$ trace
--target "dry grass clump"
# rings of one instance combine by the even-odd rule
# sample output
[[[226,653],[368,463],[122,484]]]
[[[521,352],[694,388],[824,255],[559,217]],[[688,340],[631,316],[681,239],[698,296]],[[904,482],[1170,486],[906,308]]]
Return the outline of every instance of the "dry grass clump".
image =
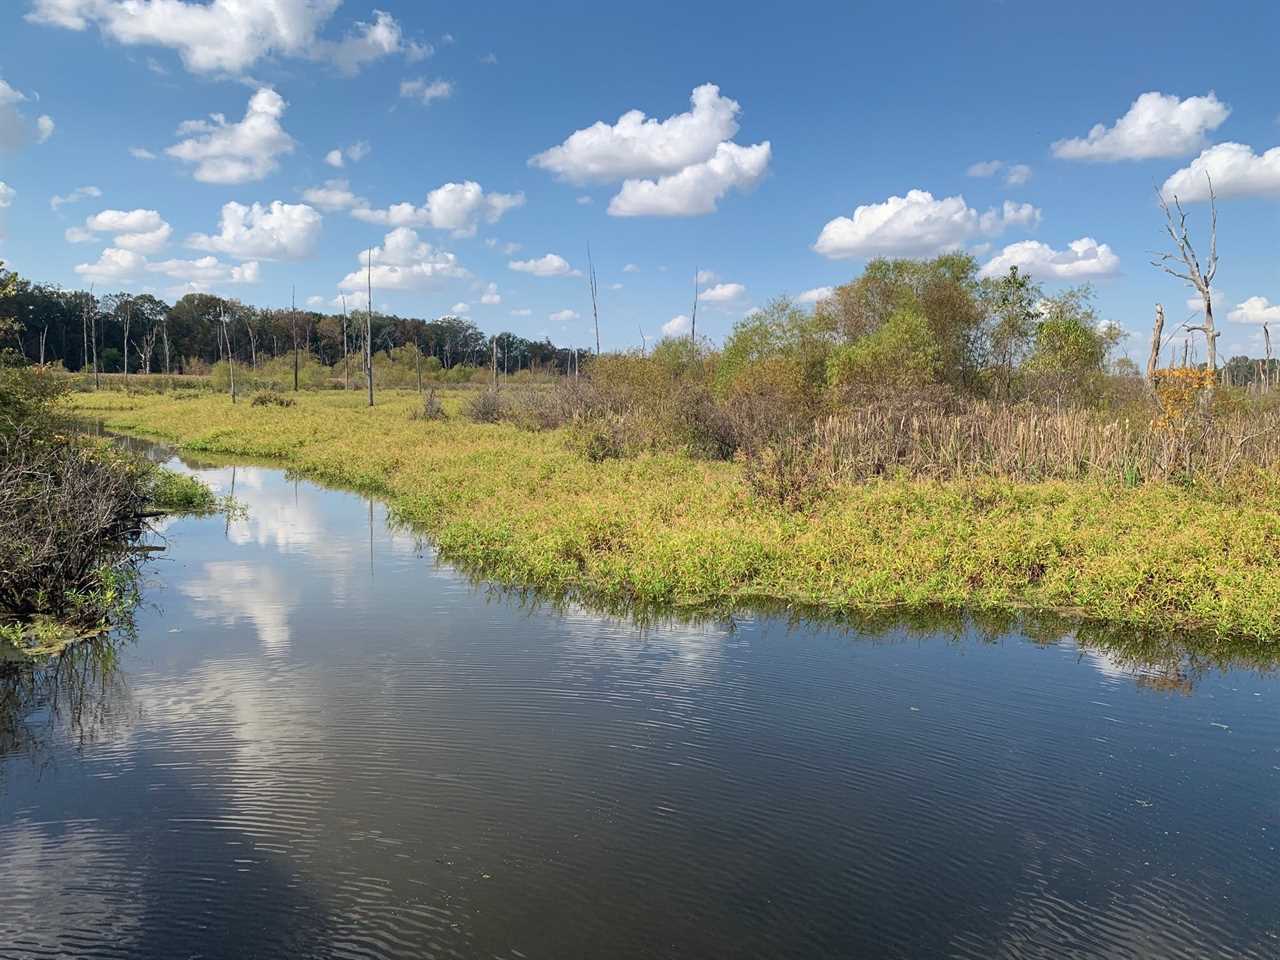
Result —
[[[431,386],[423,396],[421,406],[411,410],[409,415],[411,420],[432,421],[442,421],[448,419],[448,415],[443,405],[437,396],[435,388]]]

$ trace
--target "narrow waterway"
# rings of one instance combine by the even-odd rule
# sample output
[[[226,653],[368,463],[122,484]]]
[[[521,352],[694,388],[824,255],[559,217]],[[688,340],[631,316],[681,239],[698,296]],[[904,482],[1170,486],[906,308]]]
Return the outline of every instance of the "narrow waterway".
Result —
[[[1268,670],[1137,662],[1071,637],[987,636],[971,623],[933,631],[894,625],[870,632],[764,616],[648,623],[523,600],[475,585],[388,522],[382,505],[262,466],[187,466],[247,507],[246,516],[174,519],[158,533],[167,549],[147,565],[135,635],[83,647],[44,669],[9,669],[0,676],[0,957],[200,957],[787,957],[1280,957],[1280,677]]]

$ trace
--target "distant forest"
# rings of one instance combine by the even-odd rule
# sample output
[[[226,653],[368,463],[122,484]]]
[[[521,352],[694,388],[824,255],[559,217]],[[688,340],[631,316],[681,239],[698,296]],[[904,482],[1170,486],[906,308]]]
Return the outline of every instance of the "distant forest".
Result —
[[[95,351],[101,372],[183,373],[207,371],[210,365],[225,359],[228,341],[235,359],[255,363],[291,353],[296,348],[330,366],[341,362],[345,351],[360,355],[364,349],[365,313],[354,310],[346,317],[299,309],[264,309],[205,293],[188,293],[171,305],[153,295],[122,292],[101,296],[20,280],[14,293],[0,300],[0,315],[18,320],[19,350],[29,362],[60,363],[70,372],[92,367]],[[415,344],[425,357],[435,357],[443,369],[464,365],[488,365],[494,340],[465,317],[450,315],[428,320],[374,312],[371,322],[373,352],[377,353]],[[504,332],[497,336],[498,364],[506,373],[524,370],[568,372],[574,363],[575,349]]]

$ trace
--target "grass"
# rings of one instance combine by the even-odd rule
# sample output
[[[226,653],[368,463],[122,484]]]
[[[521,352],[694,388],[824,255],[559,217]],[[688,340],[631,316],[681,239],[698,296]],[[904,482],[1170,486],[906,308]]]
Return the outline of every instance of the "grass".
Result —
[[[592,462],[571,448],[566,431],[529,432],[508,423],[476,424],[459,418],[463,395],[443,396],[450,420],[412,419],[421,403],[413,392],[383,392],[372,410],[354,393],[301,393],[292,408],[232,405],[225,396],[74,394],[68,401],[74,413],[104,418],[110,428],[164,438],[188,450],[275,459],[306,475],[382,495],[399,518],[431,534],[446,560],[495,581],[627,602],[685,607],[760,599],[834,610],[873,611],[896,607],[1057,610],[1113,624],[1270,641],[1280,638],[1280,483],[1267,475],[1229,485],[1140,484],[1087,480],[1024,482],[997,479],[885,480],[839,484],[803,512],[788,511],[752,495],[740,465],[658,453]]]

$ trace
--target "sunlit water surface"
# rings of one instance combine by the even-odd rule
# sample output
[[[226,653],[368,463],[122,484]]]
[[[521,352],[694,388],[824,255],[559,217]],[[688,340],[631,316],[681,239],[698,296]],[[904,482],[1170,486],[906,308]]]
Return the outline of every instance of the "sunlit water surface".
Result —
[[[1138,672],[1074,642],[853,631],[766,617],[643,626],[580,609],[531,605],[478,588],[388,523],[382,506],[259,467],[195,469],[248,507],[247,517],[172,520],[161,533],[168,550],[148,566],[136,640],[81,651],[55,668],[8,681],[0,700],[0,957],[217,957],[1280,957],[1280,683],[1268,671]]]

